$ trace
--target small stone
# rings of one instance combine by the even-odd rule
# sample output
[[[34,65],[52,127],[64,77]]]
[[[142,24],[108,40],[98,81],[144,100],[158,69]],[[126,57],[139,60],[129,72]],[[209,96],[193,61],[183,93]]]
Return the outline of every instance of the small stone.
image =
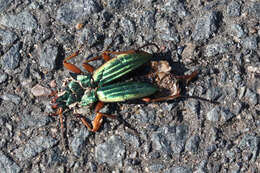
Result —
[[[132,1],[128,0],[108,0],[108,2],[107,6],[112,9],[121,9]]]
[[[145,28],[150,30],[154,30],[155,22],[155,10],[145,10],[147,11],[143,11],[143,12],[139,19],[139,22],[138,22],[141,27],[145,27]]]
[[[12,2],[14,0],[0,0],[0,13],[1,13],[7,9]]]
[[[150,172],[160,172],[161,170],[165,168],[165,166],[161,164],[153,164],[148,167],[150,168],[148,168]]]
[[[8,77],[9,76],[5,73],[0,73],[0,84],[4,83],[7,79]]]
[[[28,111],[30,112],[25,112],[21,115],[20,116],[20,120],[18,126],[19,129],[35,128],[39,127],[37,128],[47,125],[50,121],[51,123],[51,119],[50,117],[40,113],[36,113],[32,112]]]
[[[223,95],[222,90],[221,88],[214,87],[210,87],[212,88],[208,89],[206,95],[207,99],[212,100],[216,100]]]
[[[56,88],[57,86],[56,80],[52,80],[49,84],[51,88]]]
[[[21,168],[11,159],[7,157],[4,153],[0,152],[0,168],[1,172],[12,173],[19,173],[21,170]]]
[[[48,69],[49,70],[53,70],[56,66],[56,62],[55,62],[58,55],[58,48],[56,46],[48,44],[45,44],[39,51],[39,56],[40,54],[39,60],[40,66]]]
[[[211,154],[217,150],[217,148],[216,144],[211,144],[213,145],[209,145],[205,150],[205,153],[208,158]]]
[[[87,138],[90,134],[88,130],[84,127],[83,127],[79,130],[81,131],[76,130],[78,131],[74,137],[71,143],[71,147],[74,154],[74,155],[79,157],[82,152],[83,148],[84,150],[86,140]]]
[[[20,48],[20,44],[19,42],[14,45],[14,46],[10,48],[8,52],[2,57],[1,58],[0,62],[1,62],[3,69],[8,70],[12,70],[16,69],[19,65],[20,61],[20,57],[21,57],[19,52]]]
[[[189,15],[189,12],[186,10],[183,2],[179,0],[167,0],[164,4],[162,10],[163,11],[164,11],[170,14],[176,14],[181,18],[182,18]]]
[[[245,94],[245,98],[249,101],[250,104],[255,105],[256,105],[258,101],[257,98],[257,94],[250,89],[247,89]]]
[[[135,115],[135,116],[137,119],[138,120],[143,123],[153,123],[155,119],[155,114],[154,110],[147,109],[147,110],[140,109],[140,114]]]
[[[182,167],[178,166],[176,167],[170,168],[163,172],[164,173],[192,173],[192,169],[187,167]]]
[[[1,96],[0,97],[0,98],[6,101],[8,101],[12,102],[16,104],[19,104],[21,100],[22,99],[18,96],[13,94],[5,94]]]
[[[229,109],[222,109],[220,113],[223,121],[225,122],[233,118],[235,116],[232,112],[231,113]]]
[[[169,22],[165,20],[161,20],[163,21],[158,21],[156,24],[157,30],[159,31],[160,37],[163,40],[167,41],[171,41],[175,43],[178,43],[180,40],[179,36],[177,32],[177,31],[174,26],[170,26]]]
[[[86,26],[82,31],[77,34],[77,39],[80,44],[86,44],[91,47],[92,46],[99,42],[101,37],[101,35],[97,33],[95,29],[88,26]]]
[[[135,35],[136,29],[135,23],[131,20],[125,18],[121,19],[120,24],[121,28],[122,26],[123,32],[124,32],[126,37],[131,37]]]
[[[216,32],[218,28],[218,26],[217,24],[219,19],[218,18],[217,12],[213,11],[208,14],[204,15],[203,17],[198,19],[196,24],[195,26],[195,30],[192,35],[193,39],[196,41],[201,41],[209,38],[213,35],[212,34]]]
[[[241,12],[241,7],[240,3],[234,0],[233,0],[228,4],[227,9],[227,11],[228,15],[232,17],[236,17],[240,16]]]
[[[257,44],[257,37],[253,36],[249,36],[251,37],[247,37],[242,40],[242,44],[244,48],[248,49],[253,50],[257,49],[258,45]]]
[[[124,133],[123,135],[123,139],[132,146],[136,148],[138,148],[140,145],[140,139],[136,136],[132,134],[128,133]]]
[[[217,43],[215,44],[211,44],[206,46],[206,48],[205,52],[206,56],[210,57],[218,55],[218,54],[222,54],[228,52],[228,48],[227,44],[221,43]]]
[[[194,135],[196,136],[192,136],[189,140],[188,138],[185,148],[185,149],[190,152],[195,153],[198,151],[198,148],[201,140],[200,139],[199,135]]]
[[[245,135],[242,139],[239,144],[239,148],[243,150],[247,150],[247,149],[251,151],[253,153],[253,157],[252,158],[254,162],[256,160],[259,153],[260,146],[259,145],[260,141],[260,137],[259,136],[251,135]]]
[[[233,37],[237,38],[241,38],[245,36],[246,35],[242,27],[240,26],[242,25],[236,24],[232,24],[230,28],[230,33]]]
[[[172,154],[172,152],[177,153],[181,153],[184,149],[185,144],[187,139],[188,131],[188,126],[181,124],[181,125],[169,127],[166,126],[158,129],[158,130],[151,135],[151,139],[155,147],[154,148],[155,150],[160,151],[161,151],[168,154]]]
[[[7,49],[10,46],[18,39],[17,35],[13,32],[6,30],[4,30],[0,29],[0,44],[3,48],[3,50]]]
[[[0,19],[0,24],[1,24],[10,28],[12,28],[25,31],[31,32],[36,29],[37,29],[38,25],[36,20],[33,15],[31,15],[27,10],[16,15],[5,15],[1,18]]]
[[[42,96],[48,96],[53,92],[51,90],[47,88],[40,85],[41,84],[37,84],[31,89],[31,93],[35,96],[37,97]]]
[[[250,3],[249,11],[249,15],[254,18],[260,19],[260,11],[259,13],[260,9],[260,2],[256,1],[252,3]]]
[[[200,109],[200,102],[197,100],[190,100],[187,105],[189,109],[193,114],[198,115],[199,115]]]
[[[105,143],[97,145],[97,146],[95,149],[95,155],[97,162],[102,163],[106,163],[110,165],[114,165],[117,164],[117,166],[121,167],[122,165],[122,160],[125,156],[125,146],[119,136],[111,136]]]
[[[196,50],[196,45],[192,43],[187,43],[187,45],[186,43],[183,51],[182,54],[183,59],[190,59],[195,56],[194,55],[194,54]]]
[[[49,136],[45,137],[43,136],[39,136],[37,137],[31,138],[26,144],[18,148],[14,151],[15,155],[16,158],[21,161],[26,161],[24,160],[30,159],[34,157],[41,152],[42,152],[47,149],[52,147],[58,143],[59,142],[55,139]]]
[[[66,3],[58,9],[56,17],[57,20],[66,25],[69,25],[74,24],[87,17],[88,16],[92,15],[100,11],[101,9],[100,5],[96,2],[98,1],[90,0],[73,0],[73,1]]]
[[[214,122],[218,122],[220,119],[220,110],[219,106],[217,106],[215,107],[207,113],[207,119],[210,121]]]

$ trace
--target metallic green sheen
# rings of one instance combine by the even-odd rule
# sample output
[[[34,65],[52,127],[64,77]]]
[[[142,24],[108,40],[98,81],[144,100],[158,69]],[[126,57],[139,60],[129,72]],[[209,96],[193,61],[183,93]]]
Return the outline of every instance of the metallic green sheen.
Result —
[[[77,75],[77,81],[79,81],[81,85],[85,88],[93,86],[91,84],[91,75],[89,74],[86,75]]]
[[[135,52],[127,53],[123,53],[118,55],[105,63],[94,71],[92,76],[95,83],[96,83],[100,86],[104,86],[103,85],[121,77],[122,76],[146,63],[147,62],[151,59],[153,55],[143,51],[133,51]]]
[[[97,92],[97,96],[100,101],[105,102],[120,102],[133,99],[136,99],[148,96],[154,94],[158,89],[157,87],[148,83],[140,82],[124,82],[122,83],[117,83],[105,86],[98,88]]]
[[[91,91],[86,93],[82,96],[81,100],[81,104],[82,106],[86,106],[90,104],[94,103],[98,101],[94,90]]]
[[[71,81],[68,85],[68,87],[72,92],[74,94],[78,97],[80,97],[84,94],[84,90],[77,81]]]

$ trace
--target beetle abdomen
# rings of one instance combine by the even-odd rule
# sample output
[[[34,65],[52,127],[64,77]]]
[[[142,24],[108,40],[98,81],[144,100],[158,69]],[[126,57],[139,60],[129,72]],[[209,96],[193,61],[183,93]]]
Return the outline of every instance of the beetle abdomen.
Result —
[[[137,68],[144,64],[152,58],[152,54],[147,53],[142,51],[135,51],[132,53],[122,54],[118,55],[107,62],[94,71],[93,76],[93,80],[101,86],[104,84],[109,83],[109,82],[119,78],[120,77]]]
[[[148,83],[140,82],[125,82],[121,83],[117,83],[105,86],[98,88],[97,93],[98,99],[103,102],[119,102],[134,99],[136,99],[148,96],[154,94],[158,89],[157,87]]]

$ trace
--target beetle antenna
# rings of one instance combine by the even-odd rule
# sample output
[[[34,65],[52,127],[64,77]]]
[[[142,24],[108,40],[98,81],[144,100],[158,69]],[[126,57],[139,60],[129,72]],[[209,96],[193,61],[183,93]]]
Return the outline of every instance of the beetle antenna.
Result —
[[[154,43],[148,43],[146,44],[145,44],[137,49],[138,50],[142,49],[149,46],[155,46],[157,50],[158,53],[160,50],[159,46]]]
[[[214,104],[220,104],[220,102],[215,101],[207,99],[202,97],[196,96],[182,95],[178,97],[181,98],[191,98],[200,100]]]

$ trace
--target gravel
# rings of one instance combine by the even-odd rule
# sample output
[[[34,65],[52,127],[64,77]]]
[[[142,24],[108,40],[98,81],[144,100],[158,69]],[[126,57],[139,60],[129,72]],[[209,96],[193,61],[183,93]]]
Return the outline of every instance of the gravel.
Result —
[[[127,0],[108,0],[26,1],[0,0],[0,141],[0,172],[164,172],[197,173],[220,172],[260,172],[259,166],[260,107],[259,100],[260,88],[259,78],[260,70],[259,65],[260,2],[241,0],[220,1],[216,0],[200,1],[166,0],[162,1],[154,0],[135,1]],[[106,50],[115,52],[133,50],[148,43],[158,44],[159,51],[151,46],[139,49],[154,54],[154,61],[166,60],[171,66],[171,74],[178,75],[189,74],[199,68],[199,74],[194,80],[187,82],[180,80],[181,95],[186,96],[174,100],[148,103],[138,100],[119,103],[107,103],[102,113],[119,116],[118,120],[104,118],[97,133],[90,132],[74,114],[79,105],[75,104],[71,111],[65,108],[62,114],[64,131],[62,131],[60,121],[61,116],[51,116],[56,110],[52,109],[51,102],[55,102],[55,96],[49,96],[54,91],[64,91],[66,80],[71,77],[69,70],[63,67],[63,59],[80,49],[79,55],[69,61],[86,73],[82,65],[84,61],[102,54]],[[144,80],[153,83],[151,75],[156,75],[157,71],[146,76],[151,71],[148,64],[115,82],[130,80]],[[96,116],[94,105],[78,108],[89,123]],[[200,97],[219,102],[216,104],[196,99],[187,99],[187,95]],[[89,63],[96,68],[104,63],[103,59]],[[169,96],[166,90],[151,97]],[[168,86],[167,80],[162,80],[164,86]]]
[[[33,15],[29,12],[28,11],[24,11],[20,13],[19,13],[16,15],[5,15],[0,18],[0,24],[1,24],[9,28],[13,28],[19,30],[30,32],[31,32],[36,29],[37,29],[38,26],[37,21]]]
[[[1,64],[4,70],[12,70],[16,69],[19,65],[21,57],[19,50],[20,50],[20,43],[17,43],[11,47],[4,55],[1,59]]]
[[[11,173],[19,173],[21,170],[21,168],[12,160],[7,156],[4,153],[0,152],[0,169],[2,172]]]

